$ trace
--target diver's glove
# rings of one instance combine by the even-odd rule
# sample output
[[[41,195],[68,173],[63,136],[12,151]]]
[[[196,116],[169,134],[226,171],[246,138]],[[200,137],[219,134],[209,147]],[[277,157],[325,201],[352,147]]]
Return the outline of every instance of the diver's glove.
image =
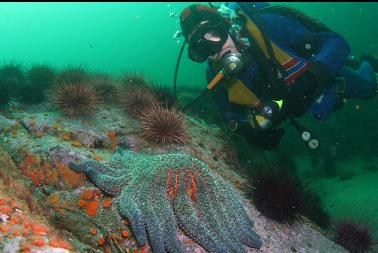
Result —
[[[331,81],[331,76],[327,66],[323,63],[319,61],[315,60],[311,60],[308,64],[309,64],[309,69],[305,72],[304,76],[308,78],[311,78],[313,82],[314,81],[320,86],[324,86]]]
[[[283,136],[285,132],[283,128],[279,128],[273,127],[269,129],[265,130],[258,130],[251,128],[249,124],[241,124],[238,128],[238,133],[242,136],[251,144],[257,147],[267,150],[272,150],[278,147],[281,139]]]
[[[274,100],[267,102],[262,104],[261,106],[248,108],[247,113],[247,117],[253,129],[260,130],[265,130],[270,129],[278,124],[281,120],[280,109],[282,105],[282,101],[272,101]]]
[[[325,87],[331,82],[331,75],[329,71],[327,66],[323,63],[319,61],[315,60],[310,60],[308,63],[309,67],[303,74],[296,79],[295,84],[301,85],[301,89],[304,94],[309,97],[317,97],[323,92]]]

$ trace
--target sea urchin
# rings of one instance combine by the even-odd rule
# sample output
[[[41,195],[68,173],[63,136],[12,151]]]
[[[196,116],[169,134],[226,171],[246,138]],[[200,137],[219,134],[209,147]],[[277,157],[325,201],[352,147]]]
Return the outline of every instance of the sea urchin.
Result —
[[[186,134],[184,126],[184,118],[179,113],[175,107],[167,109],[158,104],[154,104],[147,109],[141,116],[140,118],[142,129],[142,136],[156,143],[165,145],[168,144],[174,144],[176,143],[183,144],[186,137]]]
[[[62,112],[66,115],[70,117],[76,117],[87,116],[93,114],[95,107],[99,101],[98,97],[94,89],[90,86],[83,82],[76,82],[78,83],[70,82],[64,82],[55,86],[54,92],[53,99],[55,103]]]
[[[120,81],[120,86],[125,87],[145,87],[149,86],[148,82],[145,77],[145,75],[141,72],[131,71],[126,73],[125,73]]]
[[[291,224],[296,220],[300,220],[300,215],[305,211],[305,196],[302,184],[294,177],[289,175],[282,169],[259,169],[253,177],[252,186],[249,191],[252,196],[255,205],[258,210],[267,217],[281,223]]]
[[[324,209],[319,196],[310,188],[306,185],[304,185],[293,169],[291,164],[281,159],[278,167],[259,169],[251,175],[252,179],[250,185],[245,185],[249,196],[253,198],[253,201],[256,207],[263,215],[280,223],[291,224],[296,221],[302,221],[303,215],[310,219],[322,228],[328,227],[330,222],[330,218],[328,214]]]
[[[21,102],[28,104],[34,104],[44,102],[47,98],[46,94],[47,90],[51,87],[55,79],[55,70],[48,65],[44,64],[33,65],[28,71],[27,74],[27,79],[25,83],[19,93],[19,98]]]
[[[85,82],[89,81],[90,77],[84,66],[80,65],[75,66],[73,65],[68,65],[63,69],[59,72],[56,78],[56,84],[61,84],[65,82],[73,82],[71,83]]]
[[[168,87],[163,85],[159,83],[152,83],[151,86],[151,88],[155,96],[162,105],[166,105],[169,109],[170,108],[174,106],[177,106],[177,102],[175,97],[173,93]]]
[[[341,220],[335,223],[336,230],[335,233],[335,242],[342,246],[348,250],[352,253],[362,253],[372,251],[374,243],[373,232],[365,225],[360,222],[358,222],[346,219],[347,220]]]
[[[0,80],[0,108],[8,105],[11,104],[12,99],[10,95],[9,88],[6,84],[3,83],[1,79]]]
[[[118,102],[119,91],[115,81],[108,75],[104,73],[97,73],[91,77],[91,83],[99,96],[102,102],[107,104],[116,103]]]
[[[3,64],[0,68],[0,84],[2,88],[2,90],[6,90],[8,93],[2,100],[2,104],[9,104],[8,98],[6,97],[14,98],[18,98],[19,96],[19,92],[22,86],[24,85],[25,81],[25,74],[23,68],[20,63],[11,62],[9,63]]]
[[[124,109],[127,114],[134,117],[138,117],[140,116],[150,107],[157,102],[157,100],[152,92],[149,88],[136,86],[134,87],[123,86],[122,88],[121,95],[121,105],[122,103]]]

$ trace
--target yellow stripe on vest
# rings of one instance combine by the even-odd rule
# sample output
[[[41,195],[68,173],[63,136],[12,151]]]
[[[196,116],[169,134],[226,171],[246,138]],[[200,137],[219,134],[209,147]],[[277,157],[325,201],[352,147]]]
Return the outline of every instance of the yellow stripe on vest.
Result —
[[[267,48],[262,34],[260,30],[256,25],[251,19],[247,17],[248,16],[241,11],[239,13],[246,17],[247,23],[246,22],[246,27],[249,32],[254,38],[256,41],[258,45],[263,51],[265,55],[269,58],[270,56]],[[274,54],[274,55],[276,59],[281,65],[291,60],[293,58],[277,46],[271,41],[270,40]]]
[[[235,79],[237,80],[229,85],[226,84],[227,89],[228,93],[228,100],[233,103],[241,105],[252,106],[256,106],[260,101],[257,97],[251,90],[247,88],[241,80],[237,79]]]

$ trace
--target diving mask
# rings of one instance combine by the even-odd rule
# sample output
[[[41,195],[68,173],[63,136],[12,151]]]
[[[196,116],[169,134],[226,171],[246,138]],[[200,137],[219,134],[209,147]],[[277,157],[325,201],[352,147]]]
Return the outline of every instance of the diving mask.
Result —
[[[223,25],[219,23],[215,24],[211,22],[207,22],[200,25],[193,33],[189,41],[189,46],[188,51],[190,59],[197,62],[202,62],[206,61],[209,57],[214,55],[220,52],[228,37],[228,29]]]

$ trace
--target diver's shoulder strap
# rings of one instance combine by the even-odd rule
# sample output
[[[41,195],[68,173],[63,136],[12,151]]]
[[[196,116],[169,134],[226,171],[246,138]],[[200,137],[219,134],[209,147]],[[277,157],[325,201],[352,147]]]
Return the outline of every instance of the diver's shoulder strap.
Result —
[[[321,32],[333,32],[328,27],[318,20],[296,9],[290,7],[277,5],[272,7],[271,5],[260,8],[247,8],[247,2],[243,4],[239,5],[243,11],[245,11],[252,18],[253,14],[264,14],[268,13],[277,14],[289,17],[295,20],[304,25],[311,31],[316,33]]]
[[[255,107],[261,104],[261,101],[253,91],[246,86],[244,82],[235,76],[225,75],[218,62],[214,61],[209,64],[209,70],[213,73],[218,72],[208,84],[207,90],[212,90],[218,83],[222,83],[226,90],[228,97],[228,101],[235,104],[246,106],[250,106]]]
[[[225,85],[228,95],[228,100],[233,103],[250,107],[257,107],[261,104],[261,100],[256,96],[254,92],[247,87],[244,83],[244,82],[239,79],[235,79],[230,82],[226,82]]]

